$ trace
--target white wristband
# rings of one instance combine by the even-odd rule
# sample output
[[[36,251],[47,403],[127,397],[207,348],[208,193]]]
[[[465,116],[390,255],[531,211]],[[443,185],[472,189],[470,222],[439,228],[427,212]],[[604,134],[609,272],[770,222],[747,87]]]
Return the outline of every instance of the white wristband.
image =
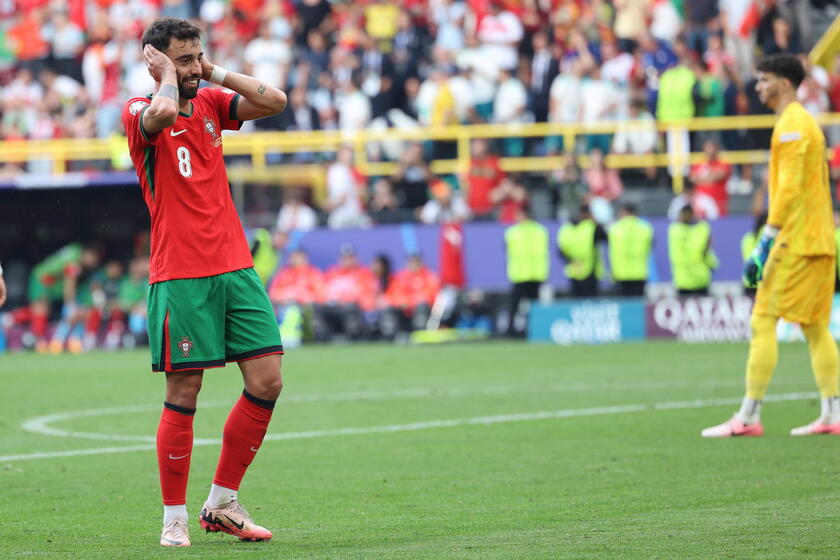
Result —
[[[779,233],[780,229],[770,225],[766,224],[763,229],[762,233],[768,237],[775,239]]]
[[[214,65],[213,69],[210,75],[209,80],[211,82],[222,86],[227,75],[228,71],[220,66]]]

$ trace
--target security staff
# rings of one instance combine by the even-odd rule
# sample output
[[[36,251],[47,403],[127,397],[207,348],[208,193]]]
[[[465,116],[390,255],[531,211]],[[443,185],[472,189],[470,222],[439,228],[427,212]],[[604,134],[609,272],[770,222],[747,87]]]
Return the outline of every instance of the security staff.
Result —
[[[760,236],[761,231],[766,223],[767,217],[767,212],[756,216],[753,230],[746,232],[741,239],[741,251],[742,259],[745,263],[754,250]],[[744,293],[750,296],[754,296],[756,292],[756,288],[750,288],[746,286],[746,282],[742,279],[744,286]]]
[[[267,230],[263,228],[257,228],[254,233],[254,237],[251,246],[251,252],[254,263],[254,268],[264,285],[267,285],[277,268],[279,260],[278,253],[271,233]]]
[[[522,207],[517,211],[517,223],[505,230],[505,239],[507,255],[507,276],[512,285],[507,333],[512,337],[515,333],[514,322],[522,300],[534,301],[538,298],[540,285],[548,280],[549,272],[549,239],[548,230],[542,225],[532,219],[529,209]]]
[[[574,221],[564,223],[558,232],[557,243],[561,257],[567,262],[564,271],[571,282],[571,296],[576,297],[595,297],[598,293],[598,281],[603,277],[604,269],[598,245],[607,241],[607,235],[603,228],[595,222],[588,205],[582,205],[579,217]]]
[[[609,244],[609,256],[612,275],[616,283],[618,294],[624,296],[643,296],[645,292],[645,285],[648,278],[648,263],[653,244],[653,228],[648,222],[638,217],[636,207],[626,202],[619,211],[619,220],[610,227],[608,234]]]
[[[668,238],[669,252],[673,281],[679,295],[707,295],[712,276],[712,271],[717,268],[719,263],[717,257],[711,247],[711,229],[708,222],[703,220],[695,221],[694,213],[690,205],[686,205],[680,210],[677,221],[669,225]]]

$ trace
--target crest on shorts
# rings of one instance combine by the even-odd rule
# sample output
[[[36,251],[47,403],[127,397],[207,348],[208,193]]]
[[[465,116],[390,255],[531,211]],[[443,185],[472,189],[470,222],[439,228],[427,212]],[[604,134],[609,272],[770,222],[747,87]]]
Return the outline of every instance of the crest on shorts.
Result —
[[[182,357],[190,357],[190,353],[193,346],[193,342],[186,336],[181,338],[180,343],[179,341],[178,346],[182,354]]]
[[[131,115],[136,115],[145,107],[149,105],[148,101],[139,100],[132,103],[129,107],[129,111]]]

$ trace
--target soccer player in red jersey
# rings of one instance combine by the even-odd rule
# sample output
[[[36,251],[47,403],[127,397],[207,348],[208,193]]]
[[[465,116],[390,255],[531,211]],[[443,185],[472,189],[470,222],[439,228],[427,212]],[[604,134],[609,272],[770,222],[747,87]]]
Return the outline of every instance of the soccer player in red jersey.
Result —
[[[238,362],[244,381],[244,392],[230,412],[224,428],[221,453],[209,496],[200,513],[200,526],[209,531],[222,531],[246,540],[269,540],[271,532],[255,524],[236,498],[240,483],[262,442],[281,388],[281,340],[270,302],[255,271],[246,239],[231,198],[222,153],[222,129],[239,129],[243,121],[280,113],[286,105],[286,94],[249,77],[212,65],[203,54],[199,29],[182,19],[160,18],[147,27],[142,40],[145,64],[156,83],[154,94],[129,100],[121,113],[132,157],[152,220],[148,310],[148,327],[153,370],[165,372],[166,387],[164,407],[157,434],[157,453],[164,506],[164,525],[160,542],[164,546],[187,546],[191,544],[187,528],[186,491],[193,440],[193,418],[205,368],[222,367],[227,362]],[[233,93],[216,88],[198,88],[201,78],[230,89]]]

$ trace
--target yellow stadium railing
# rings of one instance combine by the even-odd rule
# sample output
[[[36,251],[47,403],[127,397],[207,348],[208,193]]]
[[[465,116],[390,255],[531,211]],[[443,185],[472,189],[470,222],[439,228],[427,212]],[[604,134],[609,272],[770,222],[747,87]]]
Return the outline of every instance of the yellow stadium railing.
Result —
[[[772,128],[776,120],[774,115],[698,118],[672,122],[630,121],[613,121],[585,124],[562,125],[551,123],[538,123],[511,125],[486,124],[377,131],[363,130],[348,136],[339,131],[234,133],[224,137],[224,152],[226,156],[244,156],[246,161],[235,160],[228,168],[231,181],[303,186],[312,188],[318,201],[325,192],[325,167],[320,164],[269,164],[269,154],[290,154],[302,152],[332,152],[344,145],[353,146],[356,156],[356,164],[361,172],[369,176],[390,175],[396,171],[397,163],[369,161],[367,148],[370,143],[384,141],[454,141],[457,145],[457,158],[431,161],[431,172],[438,174],[463,174],[469,170],[471,140],[478,138],[500,139],[515,138],[563,137],[565,150],[572,150],[580,137],[590,134],[604,134],[622,131],[650,131],[653,127],[661,133],[670,132],[758,129]],[[126,152],[125,137],[116,136],[109,139],[70,139],[0,142],[0,164],[34,162],[47,162],[52,172],[59,174],[67,171],[69,162],[112,161],[113,155]],[[683,172],[686,165],[702,160],[704,154],[677,149],[670,154],[626,155],[612,154],[607,157],[606,165],[616,168],[672,167],[674,191],[681,191],[684,181]],[[542,172],[554,170],[562,165],[562,156],[533,157],[502,157],[501,167],[508,172]],[[720,153],[723,160],[735,164],[750,164],[766,162],[768,155],[764,150],[734,150]],[[818,120],[822,126],[840,125],[840,112],[819,115]],[[586,155],[580,155],[581,166],[586,164]]]

